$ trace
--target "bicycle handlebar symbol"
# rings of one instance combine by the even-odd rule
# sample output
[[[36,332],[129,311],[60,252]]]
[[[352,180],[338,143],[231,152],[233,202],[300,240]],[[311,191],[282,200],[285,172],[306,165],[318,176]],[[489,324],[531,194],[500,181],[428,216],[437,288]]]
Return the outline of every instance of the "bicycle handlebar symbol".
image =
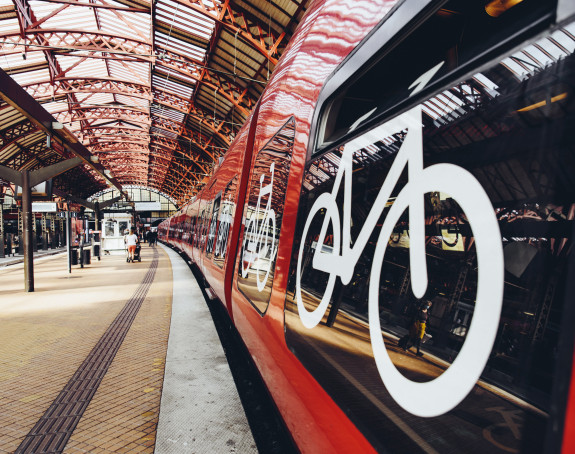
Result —
[[[265,174],[260,175],[260,187],[256,207],[247,221],[244,235],[242,259],[241,262],[241,274],[243,278],[246,278],[250,269],[254,264],[256,260],[262,263],[257,263],[256,270],[257,287],[259,292],[263,291],[271,270],[275,253],[275,241],[276,227],[275,210],[271,209],[272,199],[272,194],[274,179],[274,162],[270,166],[271,180],[269,184],[263,187]],[[262,198],[267,197],[266,207],[261,211],[260,209]],[[260,279],[260,272],[265,272],[262,280]],[[259,220],[263,215],[263,219],[257,228]]]
[[[379,126],[345,145],[332,191],[322,193],[312,205],[304,226],[298,257],[296,277],[296,300],[300,318],[304,326],[311,329],[321,321],[331,300],[337,276],[345,286],[351,281],[357,263],[405,167],[408,171],[408,182],[399,193],[391,206],[379,234],[370,272],[368,304],[369,329],[374,358],[382,381],[396,402],[406,410],[418,416],[429,417],[441,415],[458,405],[469,393],[481,375],[494,343],[502,304],[504,269],[499,227],[490,200],[484,189],[471,173],[456,165],[443,163],[423,168],[422,124],[421,105]],[[387,352],[382,336],[379,315],[379,283],[383,260],[393,228],[405,210],[409,208],[411,286],[416,298],[423,297],[428,284],[425,248],[425,227],[424,194],[438,190],[448,194],[457,201],[466,215],[474,234],[477,254],[478,270],[477,298],[473,318],[464,344],[456,359],[444,373],[432,381],[424,383],[411,382],[396,369]],[[402,130],[407,130],[407,134],[359,234],[352,247],[351,242],[352,169],[354,152]],[[329,275],[326,289],[317,308],[308,312],[302,299],[301,276],[305,239],[313,219],[318,213],[324,217],[316,247],[313,252],[312,267]],[[322,248],[330,223],[333,236],[333,248]],[[335,199],[343,183],[343,220]]]

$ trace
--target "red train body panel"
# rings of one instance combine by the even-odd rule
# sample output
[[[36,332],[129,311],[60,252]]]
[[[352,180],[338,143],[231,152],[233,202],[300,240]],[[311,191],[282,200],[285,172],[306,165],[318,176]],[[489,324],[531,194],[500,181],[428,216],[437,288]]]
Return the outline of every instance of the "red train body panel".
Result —
[[[572,428],[573,396],[566,406],[573,356],[573,334],[564,326],[573,320],[572,256],[575,185],[559,168],[575,163],[564,126],[572,119],[574,23],[564,2],[525,2],[496,6],[495,2],[371,1],[317,0],[307,12],[259,102],[207,184],[192,201],[159,227],[160,239],[184,251],[199,268],[209,286],[229,312],[301,452],[452,452],[555,452],[575,446]],[[395,344],[404,335],[423,349],[424,357],[404,352]],[[405,159],[405,169],[394,170],[400,159]],[[421,300],[433,305],[428,313]],[[413,325],[424,331],[413,336]],[[546,171],[545,180],[534,181]]]

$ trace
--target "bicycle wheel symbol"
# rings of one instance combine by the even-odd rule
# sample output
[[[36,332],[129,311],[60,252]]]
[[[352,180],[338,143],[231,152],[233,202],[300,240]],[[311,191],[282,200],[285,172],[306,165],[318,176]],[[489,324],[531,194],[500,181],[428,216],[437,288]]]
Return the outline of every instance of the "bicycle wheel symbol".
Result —
[[[441,164],[425,169],[427,179],[419,181],[418,187],[412,185],[409,192],[400,193],[388,215],[379,236],[370,276],[368,309],[370,334],[373,352],[379,373],[386,387],[396,402],[409,412],[422,417],[432,417],[446,413],[459,404],[474,387],[482,372],[489,357],[496,335],[501,310],[503,289],[503,254],[496,217],[485,215],[494,212],[491,204],[482,187],[469,172],[459,167],[447,164]],[[379,284],[384,257],[394,224],[408,207],[411,196],[439,190],[452,196],[463,209],[473,230],[476,244],[478,271],[477,295],[474,313],[465,341],[457,357],[448,369],[432,381],[422,383],[410,381],[398,371],[388,354],[382,335],[379,314]],[[413,272],[412,279],[422,279]]]

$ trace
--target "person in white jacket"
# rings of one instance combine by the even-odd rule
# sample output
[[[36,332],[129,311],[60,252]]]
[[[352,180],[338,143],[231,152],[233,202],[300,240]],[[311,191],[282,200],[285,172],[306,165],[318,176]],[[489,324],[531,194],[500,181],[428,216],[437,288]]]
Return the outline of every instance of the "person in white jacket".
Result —
[[[124,240],[128,249],[129,257],[128,261],[134,262],[134,256],[137,244],[139,241],[139,239],[135,232],[134,228],[132,227],[129,234],[124,237]]]

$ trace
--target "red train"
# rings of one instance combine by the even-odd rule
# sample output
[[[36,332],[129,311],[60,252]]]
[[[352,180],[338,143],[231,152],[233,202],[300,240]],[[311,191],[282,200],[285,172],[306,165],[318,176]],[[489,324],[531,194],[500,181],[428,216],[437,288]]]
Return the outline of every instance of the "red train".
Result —
[[[572,377],[575,310],[575,257],[573,252],[575,205],[575,7],[570,0],[486,0],[434,1],[316,0],[306,14],[258,104],[203,190],[159,229],[160,239],[184,251],[197,265],[214,293],[224,304],[250,352],[295,441],[302,452],[508,453],[575,452],[575,382]]]

